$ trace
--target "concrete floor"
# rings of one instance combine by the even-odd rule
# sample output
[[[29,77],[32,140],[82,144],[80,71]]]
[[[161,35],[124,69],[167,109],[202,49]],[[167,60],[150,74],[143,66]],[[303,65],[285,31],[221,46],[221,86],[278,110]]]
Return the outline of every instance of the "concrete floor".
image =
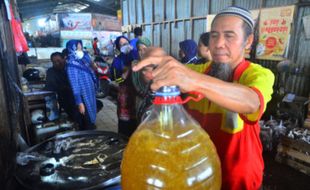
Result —
[[[103,103],[103,107],[99,113],[97,113],[96,125],[97,129],[97,130],[108,131],[117,132],[117,120],[116,107],[116,103],[112,98],[108,96],[108,97],[102,99],[98,99]]]

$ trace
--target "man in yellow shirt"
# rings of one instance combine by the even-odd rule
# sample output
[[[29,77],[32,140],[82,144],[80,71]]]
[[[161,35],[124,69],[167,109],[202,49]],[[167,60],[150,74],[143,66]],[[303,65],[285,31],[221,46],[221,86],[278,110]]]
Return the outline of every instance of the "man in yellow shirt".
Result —
[[[211,27],[209,48],[213,59],[212,63],[208,63],[189,67],[183,65],[171,56],[163,55],[163,50],[159,48],[150,49],[149,55],[132,69],[136,71],[148,65],[153,64],[158,66],[153,72],[153,83],[151,87],[153,91],[163,86],[167,86],[178,85],[183,92],[197,91],[206,98],[198,102],[192,102],[187,105],[188,110],[193,117],[200,122],[201,126],[207,131],[215,145],[221,161],[222,173],[222,189],[260,189],[262,182],[263,171],[264,165],[262,155],[262,147],[259,136],[260,129],[258,123],[261,116],[265,109],[267,103],[271,98],[274,77],[271,71],[258,65],[245,60],[244,57],[244,51],[251,46],[253,39],[253,34],[254,22],[249,11],[239,7],[228,7],[217,14],[212,23]]]

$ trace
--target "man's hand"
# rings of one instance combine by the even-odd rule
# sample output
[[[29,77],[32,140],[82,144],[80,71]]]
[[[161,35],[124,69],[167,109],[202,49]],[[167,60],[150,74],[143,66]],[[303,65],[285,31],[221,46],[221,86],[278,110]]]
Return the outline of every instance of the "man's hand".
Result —
[[[79,111],[83,116],[85,113],[85,107],[83,103],[80,103],[78,106]]]
[[[207,99],[226,109],[239,113],[254,113],[259,109],[260,103],[258,95],[250,88],[236,83],[226,82],[207,75],[198,73],[188,68],[184,65],[180,63],[172,57],[167,55],[161,48],[149,48],[141,61],[137,65],[133,67],[133,71],[137,71],[145,67],[153,64],[157,67],[152,71],[153,81],[151,86],[152,90],[156,90],[161,87],[175,85],[179,86],[182,92],[187,92],[194,91],[203,94]]]
[[[133,67],[133,71],[137,71],[143,68],[149,66],[153,66],[157,67],[152,71],[153,82],[150,89],[157,91],[156,90],[163,86],[172,86],[174,85],[179,86],[182,92],[186,92],[194,90],[192,84],[196,83],[195,82],[195,78],[198,73],[191,70],[182,64],[172,57],[167,55],[166,54],[163,49],[159,48],[148,48],[142,59],[138,64]]]

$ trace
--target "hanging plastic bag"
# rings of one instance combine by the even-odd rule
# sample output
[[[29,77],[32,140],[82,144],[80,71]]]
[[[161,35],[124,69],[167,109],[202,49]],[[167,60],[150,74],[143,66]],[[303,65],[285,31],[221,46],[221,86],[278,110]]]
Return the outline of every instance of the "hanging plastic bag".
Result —
[[[11,17],[12,15],[11,24],[14,41],[15,48],[16,52],[26,52],[30,49],[29,48],[27,44],[27,41],[22,30],[22,26],[21,21],[17,20],[14,15],[13,12],[12,8],[10,5]]]

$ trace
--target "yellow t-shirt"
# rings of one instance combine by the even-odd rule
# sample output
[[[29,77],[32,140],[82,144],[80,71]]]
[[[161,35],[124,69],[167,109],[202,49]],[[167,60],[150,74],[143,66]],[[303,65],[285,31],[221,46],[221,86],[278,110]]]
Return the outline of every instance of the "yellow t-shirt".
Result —
[[[259,97],[260,101],[260,107],[255,113],[247,114],[241,114],[227,110],[221,107],[205,98],[198,102],[191,101],[187,103],[186,107],[191,116],[195,118],[210,136],[216,147],[221,160],[222,174],[222,189],[259,189],[262,182],[262,179],[264,164],[262,156],[262,147],[259,136],[260,129],[258,122],[266,107],[267,102],[270,101],[273,90],[274,76],[271,71],[259,65],[243,60],[234,71],[233,79],[233,83],[238,83],[253,89]],[[190,64],[186,65],[190,68],[198,72],[207,74],[209,70],[211,63],[207,63],[198,65]]]

